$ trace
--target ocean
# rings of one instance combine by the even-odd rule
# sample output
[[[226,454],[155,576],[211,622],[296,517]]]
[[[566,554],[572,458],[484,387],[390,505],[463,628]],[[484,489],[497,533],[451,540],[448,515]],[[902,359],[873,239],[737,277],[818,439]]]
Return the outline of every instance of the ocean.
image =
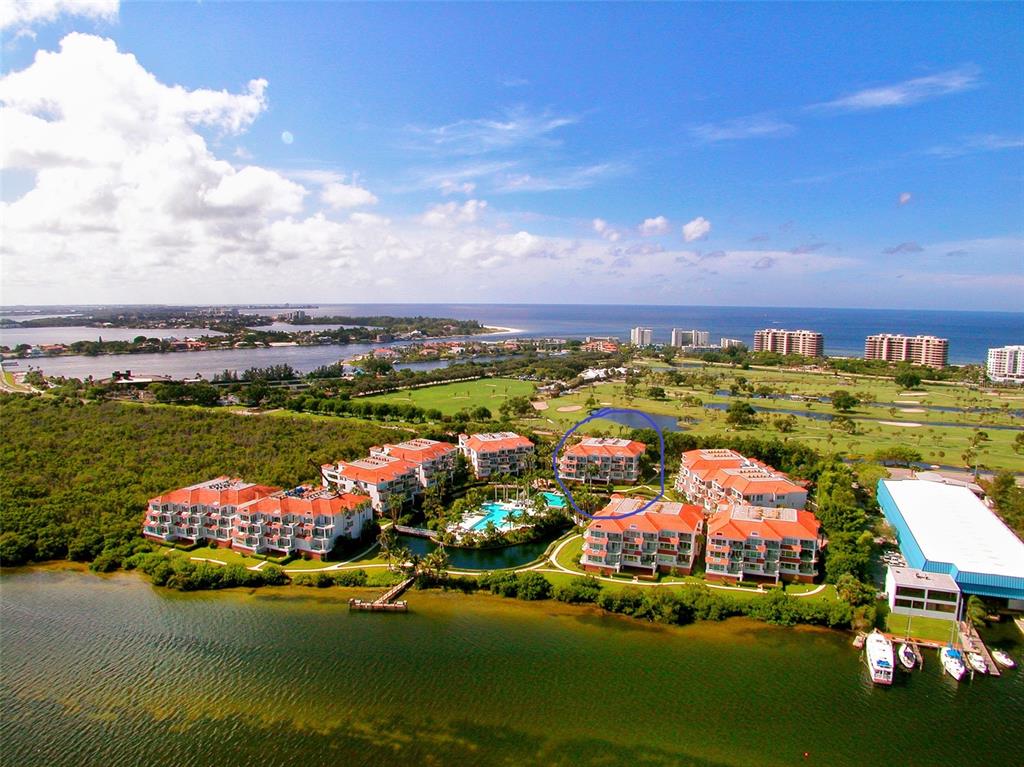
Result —
[[[807,329],[823,333],[826,355],[863,356],[865,337],[877,333],[923,334],[949,338],[949,362],[956,364],[984,362],[990,347],[1024,343],[1024,313],[903,310],[694,306],[610,305],[481,304],[323,304],[306,312],[311,316],[395,314],[404,315],[445,316],[461,319],[477,319],[487,325],[518,328],[529,335],[574,338],[611,335],[628,341],[630,327],[645,326],[653,328],[655,343],[668,343],[672,328],[709,330],[712,343],[717,344],[721,338],[737,338],[752,347],[754,331],[764,328]]]
[[[954,364],[983,363],[990,347],[1024,343],[1024,313],[851,309],[625,305],[467,304],[323,304],[305,311],[311,316],[417,315],[475,319],[488,326],[514,328],[516,332],[490,335],[489,339],[529,336],[572,338],[615,336],[627,341],[630,328],[639,325],[653,328],[655,342],[668,342],[672,328],[706,330],[715,344],[722,338],[736,338],[752,347],[754,331],[767,327],[815,330],[824,334],[825,354],[837,356],[862,356],[866,335],[882,332],[935,335],[949,339],[949,361]],[[130,369],[135,373],[181,377],[201,373],[208,377],[225,369],[243,370],[249,367],[287,363],[302,372],[365,352],[372,346],[350,345],[163,354],[149,354],[88,357],[37,358],[20,364],[41,367],[47,375],[108,377],[114,370]],[[0,329],[0,344],[43,344],[147,334],[164,335],[164,331],[81,328]],[[283,309],[265,309],[260,312],[275,315]]]

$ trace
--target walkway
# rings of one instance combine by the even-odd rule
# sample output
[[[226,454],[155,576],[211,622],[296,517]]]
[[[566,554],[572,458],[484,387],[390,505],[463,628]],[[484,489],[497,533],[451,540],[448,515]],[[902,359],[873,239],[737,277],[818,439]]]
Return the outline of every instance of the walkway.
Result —
[[[523,568],[527,569],[537,569],[541,572],[560,572],[580,576],[591,575],[564,566],[557,559],[563,548],[569,543],[577,538],[582,537],[579,533],[562,540],[555,550],[549,557],[550,563],[555,566],[556,570],[533,568]],[[624,581],[620,578],[615,578],[604,576],[591,576],[600,581],[627,585],[644,586],[650,587],[695,585],[693,581],[665,581],[657,582],[637,580],[631,583]],[[758,593],[750,589],[709,583],[704,584],[710,588],[720,590],[738,592],[747,594]],[[827,584],[821,584],[810,591],[789,595],[798,598],[804,598],[818,594],[827,588]]]
[[[557,558],[565,546],[582,535],[572,534],[565,538],[554,542],[554,551],[550,550],[533,562],[509,570],[516,573],[533,572],[560,574],[567,574],[579,577],[592,577],[599,581],[624,585],[630,585],[642,587],[663,587],[697,585],[695,581],[664,581],[656,582],[639,580],[631,582],[622,579],[595,575],[568,568],[561,564]],[[379,543],[374,543],[367,549],[349,560],[317,568],[284,568],[284,572],[289,575],[323,572],[392,567],[385,563],[360,563],[359,561],[379,547]],[[749,594],[764,593],[746,588],[729,586],[704,582],[711,589]],[[465,570],[447,569],[446,575],[476,577],[491,571],[483,570]],[[808,592],[788,594],[795,598],[804,598],[817,595],[827,588],[827,584],[821,584]],[[204,561],[224,565],[222,561],[197,557],[191,557],[197,561]],[[268,563],[264,561],[247,569],[258,570]]]

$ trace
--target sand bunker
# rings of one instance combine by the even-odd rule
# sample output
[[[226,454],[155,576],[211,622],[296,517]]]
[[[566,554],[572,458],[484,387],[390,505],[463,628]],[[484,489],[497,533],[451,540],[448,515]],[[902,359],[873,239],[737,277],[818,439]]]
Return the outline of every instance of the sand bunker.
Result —
[[[910,422],[882,421],[878,421],[879,424],[897,427],[921,427],[922,423]]]
[[[557,410],[559,412],[575,412],[583,409],[582,405],[571,405],[567,406],[558,407]]]
[[[543,411],[548,409],[548,403],[544,401],[534,401],[530,403],[536,411]]]
[[[923,413],[928,412],[924,409],[920,408],[901,408],[899,412],[908,413]]]
[[[909,397],[921,397],[928,396],[928,392],[901,392],[898,396]]]

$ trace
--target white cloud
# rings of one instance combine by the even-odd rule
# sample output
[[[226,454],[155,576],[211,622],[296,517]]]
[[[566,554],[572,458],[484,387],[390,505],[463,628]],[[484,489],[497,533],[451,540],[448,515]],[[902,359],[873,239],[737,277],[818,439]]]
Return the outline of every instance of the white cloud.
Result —
[[[638,228],[639,233],[643,236],[648,236],[663,235],[669,231],[669,222],[667,218],[663,216],[659,216],[652,218],[648,218],[643,221]]]
[[[236,172],[225,171],[215,186],[206,189],[200,196],[201,201],[213,209],[247,211],[293,213],[299,213],[306,190],[303,187],[288,180],[276,173],[256,166],[247,166]]]
[[[904,192],[899,195],[898,200],[898,205],[903,206],[909,203],[912,199],[912,194],[908,192]]]
[[[907,80],[897,83],[864,89],[831,101],[811,105],[810,109],[833,111],[858,111],[907,106],[976,88],[979,84],[979,73],[976,67],[968,66],[931,75]]]
[[[703,217],[697,217],[683,226],[682,233],[685,242],[693,242],[702,239],[710,232],[712,227],[710,222]]]
[[[476,184],[472,182],[464,182],[460,183],[449,179],[444,179],[437,187],[442,194],[447,195],[459,193],[467,195],[471,195],[476,190]]]
[[[338,182],[330,182],[325,185],[321,192],[321,200],[332,208],[350,208],[376,204],[379,200],[373,193],[357,185]]]
[[[620,233],[609,225],[606,221],[600,218],[595,218],[592,222],[592,228],[600,237],[611,242],[617,242],[620,238]]]
[[[556,169],[539,173],[513,173],[503,174],[494,179],[494,191],[503,193],[518,192],[540,192],[585,189],[607,179],[624,174],[631,169],[627,164],[618,162],[605,162],[591,165]]]
[[[689,129],[692,136],[702,143],[713,143],[723,141],[759,138],[773,138],[791,135],[797,129],[793,125],[783,120],[766,115],[753,115],[716,123],[707,123],[693,126]]]
[[[719,276],[739,276],[753,272],[771,272],[772,274],[790,276],[826,272],[857,265],[861,263],[852,258],[781,250],[727,250],[706,254],[687,252],[676,255],[675,262],[689,267],[711,269]],[[765,274],[759,278],[768,279]]]
[[[5,139],[0,150],[0,168],[32,172],[32,185],[22,196],[0,207],[3,235],[0,250],[9,287],[25,283],[46,284],[53,274],[61,274],[59,284],[77,288],[132,278],[164,284],[151,269],[169,266],[192,282],[220,267],[237,269],[288,255],[276,247],[270,224],[275,217],[300,214],[307,189],[271,170],[251,165],[238,168],[214,155],[198,129],[207,128],[218,134],[242,132],[265,107],[265,80],[252,80],[243,92],[233,93],[162,84],[129,54],[119,52],[112,41],[74,32],[63,39],[59,52],[40,51],[31,66],[0,78],[0,123]]]
[[[487,201],[471,199],[460,205],[456,202],[442,203],[430,207],[420,220],[424,225],[435,227],[452,227],[476,222],[487,206]]]
[[[954,144],[934,146],[924,151],[924,154],[945,158],[950,158],[979,153],[1016,149],[1024,147],[1024,136],[1005,136],[994,134],[982,134],[967,137]]]
[[[504,110],[503,116],[492,118],[467,119],[429,129],[415,129],[416,133],[425,138],[428,146],[457,154],[481,154],[505,150],[532,144],[550,145],[558,142],[548,136],[560,128],[576,123],[578,118],[571,115],[557,115],[547,111],[540,113],[531,113],[522,106]]]
[[[119,0],[1,0],[0,5],[0,30],[16,26],[26,27],[33,24],[52,22],[62,15],[82,16],[98,20],[111,21],[118,17]]]

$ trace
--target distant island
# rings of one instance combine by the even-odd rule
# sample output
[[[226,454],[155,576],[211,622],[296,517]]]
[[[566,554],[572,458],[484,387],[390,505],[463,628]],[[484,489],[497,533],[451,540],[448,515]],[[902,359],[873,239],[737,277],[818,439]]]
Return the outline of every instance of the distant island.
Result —
[[[356,343],[384,343],[396,340],[418,340],[478,335],[502,330],[483,326],[479,321],[439,317],[351,316],[312,317],[300,309],[273,316],[243,313],[233,308],[185,307],[113,307],[72,315],[36,317],[19,321],[8,318],[0,319],[0,328],[84,327],[95,328],[182,329],[185,338],[148,337],[143,333],[130,340],[86,340],[62,344],[48,344],[35,351],[29,344],[0,347],[0,352],[10,356],[40,356],[87,355],[219,350],[281,345],[340,345]],[[316,326],[306,330],[272,329],[273,323],[287,323],[294,326]],[[195,335],[198,328],[211,332]]]

